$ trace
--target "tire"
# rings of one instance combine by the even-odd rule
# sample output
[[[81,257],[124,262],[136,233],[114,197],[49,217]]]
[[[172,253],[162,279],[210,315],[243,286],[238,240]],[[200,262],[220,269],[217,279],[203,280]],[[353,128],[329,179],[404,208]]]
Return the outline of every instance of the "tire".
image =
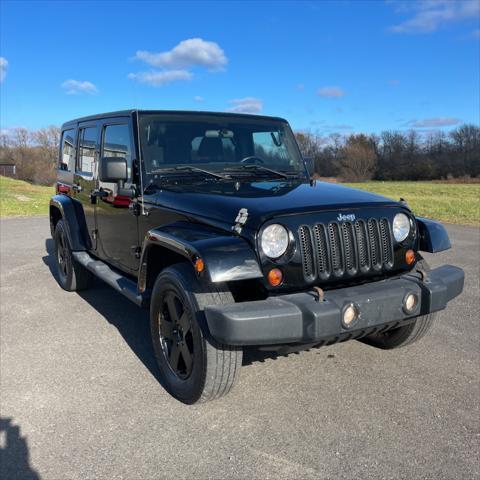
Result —
[[[411,323],[379,334],[375,334],[368,336],[363,339],[364,342],[376,347],[383,349],[391,349],[403,347],[411,344],[423,338],[430,330],[436,317],[436,313],[433,313],[415,318]],[[428,272],[430,268],[427,262],[423,259],[417,262],[416,269]]]
[[[223,345],[206,336],[200,324],[205,322],[203,307],[208,304],[220,305],[233,303],[234,299],[226,287],[211,285],[203,286],[196,278],[190,265],[178,264],[164,270],[157,278],[153,289],[150,310],[150,321],[152,341],[160,373],[160,381],[171,395],[186,404],[210,401],[226,395],[232,388],[239,376],[243,353],[241,348]]]
[[[67,291],[79,291],[87,289],[91,284],[92,278],[92,274],[81,265],[74,260],[66,233],[63,220],[59,220],[56,225],[54,233],[54,248],[57,276],[58,282],[63,289]]]

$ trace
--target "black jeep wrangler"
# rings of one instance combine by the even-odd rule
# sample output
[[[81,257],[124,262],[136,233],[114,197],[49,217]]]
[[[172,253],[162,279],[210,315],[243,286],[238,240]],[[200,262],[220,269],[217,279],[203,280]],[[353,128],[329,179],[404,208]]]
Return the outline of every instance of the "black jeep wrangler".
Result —
[[[451,248],[448,236],[442,224],[414,216],[404,201],[398,202],[373,194],[311,179],[311,163],[302,157],[288,123],[281,118],[221,113],[132,110],[86,117],[63,124],[58,169],[57,193],[50,201],[50,219],[59,283],[67,291],[87,289],[94,274],[141,307],[149,307],[152,340],[163,383],[171,394],[185,403],[210,400],[228,393],[238,377],[244,345],[283,352],[359,338],[384,350],[403,346],[421,338],[431,327],[434,315],[463,290],[464,276],[462,269],[447,265],[431,270],[418,252],[436,252]]]

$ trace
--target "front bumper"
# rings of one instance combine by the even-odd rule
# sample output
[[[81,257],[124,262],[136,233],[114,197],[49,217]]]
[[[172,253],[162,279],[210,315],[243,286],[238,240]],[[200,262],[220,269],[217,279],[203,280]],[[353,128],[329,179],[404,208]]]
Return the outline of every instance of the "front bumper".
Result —
[[[420,274],[414,272],[385,280],[325,292],[324,301],[319,301],[316,292],[295,293],[273,297],[260,301],[245,302],[222,306],[218,305],[205,307],[205,313],[210,333],[215,340],[227,345],[263,345],[324,342],[358,337],[369,333],[406,324],[413,318],[443,309],[449,301],[459,295],[463,291],[464,271],[457,267],[446,265],[429,271],[427,278],[423,280]],[[342,322],[342,310],[352,302],[360,313],[354,323],[347,328]],[[419,301],[415,309],[407,314],[403,308],[403,302],[409,292],[418,295]]]

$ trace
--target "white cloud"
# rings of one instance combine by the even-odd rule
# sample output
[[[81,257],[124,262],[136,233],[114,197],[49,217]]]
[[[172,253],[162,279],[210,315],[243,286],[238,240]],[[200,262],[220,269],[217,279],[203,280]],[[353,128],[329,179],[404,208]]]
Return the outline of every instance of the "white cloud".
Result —
[[[247,97],[239,99],[234,99],[229,102],[232,106],[226,110],[237,113],[249,113],[253,114],[260,113],[263,108],[263,104],[262,100],[257,98],[251,97]]]
[[[213,70],[218,70],[226,66],[228,60],[223,50],[217,43],[204,40],[200,38],[193,38],[182,41],[169,51],[156,53],[147,51],[136,51],[135,59],[141,60],[154,67],[163,67],[177,69],[182,69],[197,66],[201,66]]]
[[[6,128],[1,128],[0,131],[0,135],[3,136],[8,137],[12,136],[14,132],[17,127],[8,127]],[[23,127],[19,127],[17,128],[21,128]]]
[[[429,118],[421,120],[412,120],[408,122],[408,125],[414,128],[440,127],[451,126],[461,123],[461,120],[451,117],[432,117],[434,118]]]
[[[8,66],[8,62],[6,58],[4,57],[0,57],[0,83],[4,81],[5,80]]]
[[[154,71],[146,72],[130,73],[128,76],[129,79],[135,80],[142,83],[157,87],[166,85],[173,82],[178,81],[182,81],[189,80],[193,77],[192,73],[186,70],[167,70],[165,71]]]
[[[343,97],[345,94],[342,88],[336,86],[332,86],[330,87],[323,87],[318,90],[317,94],[322,97],[327,98],[336,98]]]
[[[395,33],[430,33],[435,31],[443,25],[471,18],[477,18],[480,13],[480,2],[477,0],[421,0],[414,2],[410,2],[407,4],[399,3],[401,12],[409,11],[414,13],[412,17],[400,23],[389,28],[389,30]]]
[[[296,89],[300,91],[303,91],[305,89],[305,85],[303,83],[299,83],[296,85]]]
[[[14,139],[18,137],[19,136],[21,136],[25,138],[31,139],[31,136],[32,132],[26,127],[22,125],[17,125],[13,126],[10,126],[1,128],[0,131],[0,136],[5,137],[9,137],[10,139]]]
[[[204,101],[204,97],[197,95],[198,96],[194,96],[193,99],[197,102],[202,102]]]
[[[62,89],[64,89],[66,94],[70,95],[74,95],[83,93],[94,94],[98,93],[98,89],[92,82],[86,81],[81,81],[70,79],[61,84]]]
[[[223,50],[217,43],[204,40],[200,38],[193,38],[182,41],[172,49],[168,51],[162,52],[137,51],[135,55],[134,59],[142,61],[153,67],[160,69],[148,72],[129,73],[128,78],[144,83],[155,86],[162,86],[177,81],[189,80],[193,78],[192,67],[203,67],[213,71],[222,70],[228,62],[228,60]]]

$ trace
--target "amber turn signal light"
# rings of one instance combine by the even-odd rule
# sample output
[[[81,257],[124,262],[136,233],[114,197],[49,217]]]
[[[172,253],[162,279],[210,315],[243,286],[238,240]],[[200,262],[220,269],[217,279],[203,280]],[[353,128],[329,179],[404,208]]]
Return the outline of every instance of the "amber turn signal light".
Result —
[[[198,257],[195,261],[194,266],[197,273],[201,273],[204,269],[205,267],[204,262],[202,258]]]
[[[268,281],[271,286],[277,286],[281,284],[283,280],[283,275],[281,270],[277,268],[272,268],[268,273],[268,277],[267,275]]]
[[[413,250],[410,249],[406,251],[405,257],[406,263],[409,265],[413,264],[413,263],[415,260],[415,254]]]

